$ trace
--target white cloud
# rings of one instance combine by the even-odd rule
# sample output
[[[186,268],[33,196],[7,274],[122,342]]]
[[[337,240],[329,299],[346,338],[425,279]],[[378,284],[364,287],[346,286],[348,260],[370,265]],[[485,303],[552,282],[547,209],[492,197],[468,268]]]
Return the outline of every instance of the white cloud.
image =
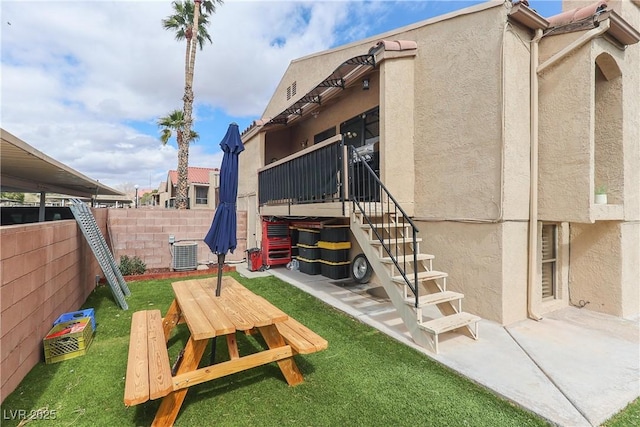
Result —
[[[29,144],[86,175],[112,186],[149,179],[155,187],[177,163],[176,147],[162,147],[157,137],[156,119],[174,109],[180,108],[184,81],[184,43],[175,41],[172,34],[162,29],[160,21],[171,13],[170,1],[44,1],[2,1],[2,127]],[[259,117],[291,60],[330,47],[336,43],[336,28],[352,28],[347,37],[362,36],[361,14],[382,6],[378,4],[339,2],[308,2],[226,1],[211,18],[210,33],[214,43],[198,51],[194,89],[198,105],[220,110],[233,117]],[[218,141],[198,141],[190,147],[190,165],[214,167],[220,165],[221,153],[214,154]]]

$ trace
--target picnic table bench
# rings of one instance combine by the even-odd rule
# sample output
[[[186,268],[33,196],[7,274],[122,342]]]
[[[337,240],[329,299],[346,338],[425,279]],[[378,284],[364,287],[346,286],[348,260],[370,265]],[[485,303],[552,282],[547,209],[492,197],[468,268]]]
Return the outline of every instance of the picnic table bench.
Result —
[[[293,358],[294,354],[308,354],[326,349],[328,345],[327,341],[264,299],[248,290],[231,277],[223,277],[221,296],[215,296],[215,278],[190,280],[172,283],[175,298],[163,319],[158,309],[135,312],[132,317],[130,341],[124,399],[125,405],[131,406],[162,397],[161,403],[152,426],[173,426],[189,387],[269,363],[276,362],[288,384],[292,386],[303,382],[303,378]],[[166,343],[176,325],[183,322],[187,324],[190,336],[177,365],[176,373],[172,374]],[[199,368],[208,340],[215,337],[225,337],[230,360]],[[240,356],[236,340],[236,332],[260,333],[268,347],[256,353]]]

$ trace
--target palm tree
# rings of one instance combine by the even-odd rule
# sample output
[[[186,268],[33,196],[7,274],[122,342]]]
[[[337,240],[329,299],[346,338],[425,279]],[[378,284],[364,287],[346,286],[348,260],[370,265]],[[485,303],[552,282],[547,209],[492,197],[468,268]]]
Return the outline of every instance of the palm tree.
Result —
[[[222,4],[223,0],[196,0],[192,2],[188,0],[174,0],[172,4],[174,14],[166,18],[162,22],[164,28],[175,32],[175,38],[179,41],[186,40],[185,67],[185,89],[183,98],[184,104],[183,110],[184,114],[183,132],[187,134],[191,133],[193,102],[194,98],[193,91],[193,85],[196,50],[196,44],[202,49],[206,41],[213,42],[207,30],[209,23],[209,15],[215,12],[215,4]],[[183,144],[178,140],[179,149],[178,170],[178,184],[176,200],[177,209],[185,209],[187,205],[187,193],[188,187],[187,178],[188,156],[188,143]],[[193,28],[197,28],[197,36],[193,37]]]
[[[185,189],[182,197],[184,198],[184,210],[187,206],[188,180],[188,151],[189,143],[199,139],[199,135],[193,130],[189,130],[189,139],[185,141],[185,134],[186,130],[183,112],[182,110],[175,110],[166,116],[159,119],[157,124],[161,129],[161,133],[160,140],[165,146],[175,132],[178,148],[178,166],[177,170],[178,178],[176,197],[176,206],[178,203],[181,179],[183,180]]]

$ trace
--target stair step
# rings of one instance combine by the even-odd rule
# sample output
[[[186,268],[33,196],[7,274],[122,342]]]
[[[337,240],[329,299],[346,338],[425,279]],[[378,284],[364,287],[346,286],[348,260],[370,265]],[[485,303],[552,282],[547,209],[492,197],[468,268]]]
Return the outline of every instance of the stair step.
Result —
[[[433,334],[439,334],[472,324],[481,320],[481,318],[472,314],[464,312],[460,312],[452,315],[427,321],[425,322],[419,323],[419,327]]]
[[[385,244],[391,243],[392,244],[409,244],[414,242],[414,238],[393,238],[389,239],[385,238],[384,241]],[[368,242],[372,245],[383,245],[381,244],[383,243],[376,239],[375,240],[371,240]],[[420,238],[416,238],[415,240],[416,242],[420,242],[423,240]]]
[[[429,305],[433,305],[451,301],[459,300],[464,298],[464,294],[450,291],[444,291],[431,294],[424,295],[419,297],[418,307],[423,307]],[[409,305],[413,306],[415,302],[415,298],[410,297],[405,299],[405,303]]]
[[[374,228],[378,229],[383,228],[406,228],[411,226],[411,224],[407,222],[403,224],[401,223],[377,223],[371,224],[371,225],[366,222],[364,224],[360,224],[360,228],[366,229],[370,228]]]
[[[412,262],[414,258],[412,253],[409,255],[396,257],[398,263],[408,262]],[[425,260],[431,260],[435,258],[435,256],[430,254],[417,254],[416,256],[418,261]],[[393,262],[391,258],[392,257],[386,257],[380,259],[381,262],[387,264],[392,264]]]
[[[432,271],[418,272],[418,280],[419,282],[423,281],[434,280],[448,277],[448,273],[437,271]],[[392,277],[392,281],[396,283],[402,284],[406,283],[402,275]],[[413,273],[409,273],[408,276],[409,279],[413,279]]]

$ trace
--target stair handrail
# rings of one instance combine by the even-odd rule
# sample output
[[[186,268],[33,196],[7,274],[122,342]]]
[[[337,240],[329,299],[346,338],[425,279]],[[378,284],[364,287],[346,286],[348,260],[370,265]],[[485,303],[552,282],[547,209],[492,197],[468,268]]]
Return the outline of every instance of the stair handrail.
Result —
[[[353,146],[347,146],[349,163],[349,181],[350,185],[349,198],[354,205],[362,214],[365,220],[403,278],[406,284],[412,291],[415,297],[414,305],[417,309],[419,303],[418,271],[417,266],[417,238],[418,228],[401,206],[382,182],[378,176],[365,159]],[[397,244],[396,247],[396,254],[392,253],[390,245],[385,245],[385,238],[379,234],[370,217],[358,199],[358,195],[356,191],[353,167],[356,162],[359,162],[363,167],[369,178],[373,180],[386,195],[388,200],[392,201],[396,214],[400,212],[404,226],[405,221],[411,226],[412,232],[413,254],[413,284],[407,275],[406,269],[401,266],[397,258]],[[406,265],[406,254],[402,265]]]

